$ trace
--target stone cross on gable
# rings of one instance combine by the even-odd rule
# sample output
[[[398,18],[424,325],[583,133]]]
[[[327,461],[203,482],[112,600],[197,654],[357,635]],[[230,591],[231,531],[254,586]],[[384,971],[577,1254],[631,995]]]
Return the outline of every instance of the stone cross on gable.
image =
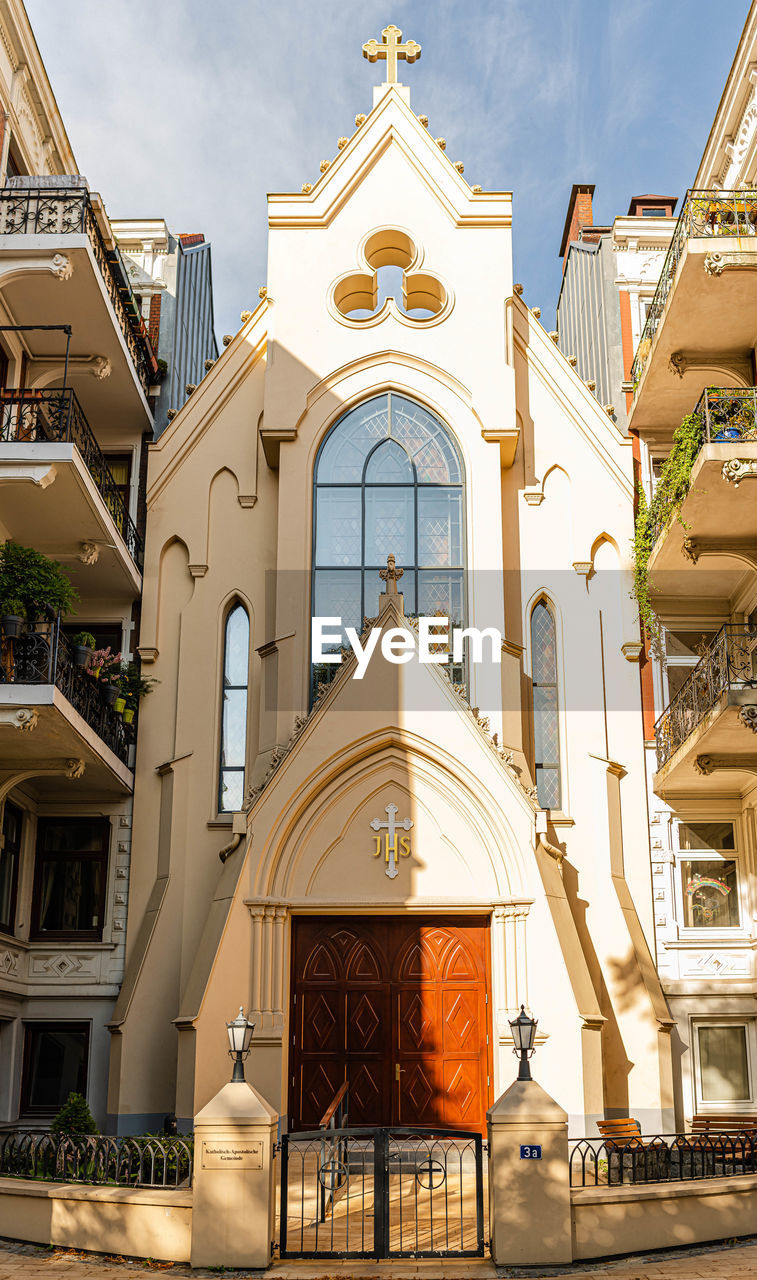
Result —
[[[396,25],[391,24],[382,31],[382,43],[372,39],[363,45],[363,56],[373,63],[379,60],[386,60],[386,84],[397,84],[398,59],[405,59],[408,63],[412,63],[421,57],[421,45],[411,39],[401,44],[402,31]]]
[[[379,571],[379,576],[386,584],[386,589],[385,594],[390,595],[397,595],[397,582],[404,576],[404,568],[396,568],[396,562],[394,554],[389,554],[387,558],[387,568]]]

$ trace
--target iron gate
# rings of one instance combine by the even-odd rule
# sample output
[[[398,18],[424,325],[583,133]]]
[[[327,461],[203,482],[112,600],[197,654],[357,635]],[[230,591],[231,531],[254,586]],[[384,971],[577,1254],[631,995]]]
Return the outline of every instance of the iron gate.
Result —
[[[283,1135],[281,1148],[280,1256],[295,1257],[481,1257],[484,1250],[483,1147],[481,1135],[473,1132],[403,1128],[356,1129],[344,1128]]]

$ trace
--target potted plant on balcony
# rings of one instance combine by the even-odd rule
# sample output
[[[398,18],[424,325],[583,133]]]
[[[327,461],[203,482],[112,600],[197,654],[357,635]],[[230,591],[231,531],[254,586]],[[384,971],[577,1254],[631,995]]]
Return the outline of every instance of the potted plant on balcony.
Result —
[[[72,651],[75,665],[86,669],[89,665],[91,656],[95,649],[96,642],[94,636],[90,633],[86,631],[81,631],[74,636],[72,640]]]
[[[2,607],[2,616],[0,620],[5,638],[9,640],[14,640],[20,635],[25,616],[25,607],[22,600],[4,597]]]
[[[22,618],[33,624],[41,617],[69,613],[78,596],[68,576],[60,564],[32,548],[8,540],[0,546],[0,618]]]
[[[153,678],[143,676],[138,664],[134,662],[129,662],[124,669],[121,678],[120,687],[126,698],[126,704],[124,710],[124,723],[132,723],[140,699],[149,694],[158,682]]]

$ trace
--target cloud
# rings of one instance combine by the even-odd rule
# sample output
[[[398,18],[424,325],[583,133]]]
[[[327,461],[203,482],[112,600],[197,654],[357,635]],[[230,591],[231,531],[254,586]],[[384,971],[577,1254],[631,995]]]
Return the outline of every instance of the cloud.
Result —
[[[240,311],[254,305],[266,272],[266,191],[295,190],[318,177],[320,160],[334,156],[338,136],[352,132],[355,112],[368,110],[383,69],[362,59],[360,46],[391,20],[424,46],[421,60],[405,71],[416,110],[428,114],[434,136],[446,136],[450,158],[464,160],[468,180],[498,189],[513,189],[516,278],[524,281],[528,302],[541,304],[547,321],[560,288],[557,253],[571,182],[595,181],[603,219],[625,211],[631,194],[661,187],[680,193],[694,173],[748,8],[746,0],[712,20],[711,4],[698,0],[594,4],[586,0],[547,0],[539,6],[517,0],[394,0],[390,15],[384,0],[279,0],[275,6],[255,0],[108,0],[27,0],[27,8],[79,164],[113,216],[164,216],[174,231],[202,230],[212,242],[219,334],[237,329]]]

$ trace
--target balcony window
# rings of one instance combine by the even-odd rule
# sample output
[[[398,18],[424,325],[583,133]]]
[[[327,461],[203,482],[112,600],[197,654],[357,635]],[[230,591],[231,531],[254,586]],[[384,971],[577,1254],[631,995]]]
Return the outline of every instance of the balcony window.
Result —
[[[102,940],[110,826],[108,819],[80,816],[71,818],[40,818],[38,833],[32,927],[32,936],[36,938]]]
[[[6,800],[2,825],[3,843],[0,853],[0,932],[13,934],[15,921],[15,911],[23,816],[22,811]]]
[[[680,879],[682,911],[681,920],[684,928],[701,930],[712,929],[717,930],[737,928],[740,922],[738,865],[736,858],[728,855],[735,852],[734,828],[731,822],[705,822],[692,824],[680,824],[678,829],[680,854],[678,860]]]
[[[696,1044],[698,1061],[697,1090],[700,1100],[704,1103],[750,1102],[752,1094],[750,1080],[747,1024],[699,1025],[696,1029]]]
[[[24,1114],[55,1114],[63,1105],[72,1091],[86,1095],[89,1047],[89,1024],[62,1022],[58,1023],[32,1023],[26,1025],[21,1097],[21,1107]]]
[[[666,667],[668,690],[667,703],[672,700],[687,679],[716,634],[714,630],[686,629],[666,630],[665,639]]]

